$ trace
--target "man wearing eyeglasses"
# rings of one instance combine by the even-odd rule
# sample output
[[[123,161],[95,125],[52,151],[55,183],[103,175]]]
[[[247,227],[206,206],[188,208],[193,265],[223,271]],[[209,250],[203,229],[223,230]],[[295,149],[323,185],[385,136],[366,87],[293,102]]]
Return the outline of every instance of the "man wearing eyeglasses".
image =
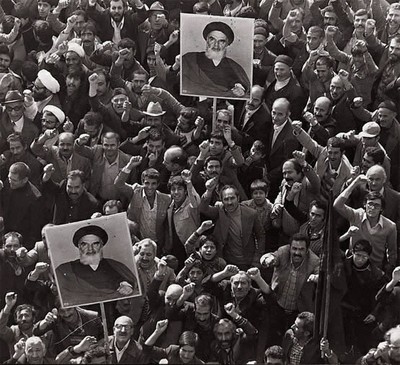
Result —
[[[134,325],[132,319],[127,316],[121,316],[115,320],[113,330],[113,335],[108,337],[111,356],[111,364],[143,364],[148,362],[148,358],[143,352],[142,346],[136,341],[132,337],[134,329]]]
[[[33,124],[32,120],[28,119],[24,114],[25,109],[24,104],[24,97],[18,90],[12,90],[7,92],[3,106],[3,111],[0,124],[0,152],[3,152],[8,149],[7,138],[9,135],[17,132],[20,133],[28,145],[30,145],[34,139],[38,136],[39,132],[37,127]]]
[[[361,185],[365,184],[368,180],[365,175],[359,175],[336,199],[334,203],[335,209],[353,225],[360,229],[350,238],[350,249],[352,249],[355,242],[361,239],[369,241],[372,245],[372,252],[369,260],[378,267],[388,273],[392,271],[396,264],[397,256],[397,237],[396,224],[392,221],[381,214],[385,207],[385,200],[380,192],[372,191],[365,196],[363,208],[356,209],[349,207],[346,203],[354,189]],[[385,263],[385,257],[387,254],[387,263]]]
[[[62,301],[64,306],[72,306],[87,303],[92,303],[132,296],[138,292],[138,288],[137,279],[130,269],[122,263],[112,259],[103,257],[103,249],[109,238],[107,232],[101,227],[94,225],[82,227],[76,231],[73,237],[73,243],[79,251],[79,259],[64,263],[60,265],[56,268],[56,275],[61,294]]]

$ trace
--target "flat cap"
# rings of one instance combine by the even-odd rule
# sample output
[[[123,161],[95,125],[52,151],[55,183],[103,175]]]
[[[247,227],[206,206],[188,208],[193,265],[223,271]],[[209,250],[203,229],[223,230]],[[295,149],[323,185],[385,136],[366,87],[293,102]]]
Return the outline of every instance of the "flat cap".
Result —
[[[226,23],[222,22],[213,22],[209,24],[204,28],[203,33],[203,38],[206,40],[209,33],[213,31],[219,31],[225,34],[228,39],[228,44],[231,44],[234,40],[234,34],[232,29]]]
[[[382,102],[378,105],[378,109],[380,108],[384,108],[392,111],[396,113],[397,113],[397,109],[395,103],[393,101],[387,100]]]
[[[105,246],[108,240],[108,235],[106,231],[102,228],[96,225],[88,225],[90,226],[86,226],[82,227],[76,231],[73,237],[73,243],[77,248],[78,246],[79,240],[83,237],[87,235],[94,235],[100,238]]]
[[[280,55],[276,57],[274,63],[275,64],[279,62],[283,63],[291,67],[293,66],[293,59],[290,57],[286,55]]]

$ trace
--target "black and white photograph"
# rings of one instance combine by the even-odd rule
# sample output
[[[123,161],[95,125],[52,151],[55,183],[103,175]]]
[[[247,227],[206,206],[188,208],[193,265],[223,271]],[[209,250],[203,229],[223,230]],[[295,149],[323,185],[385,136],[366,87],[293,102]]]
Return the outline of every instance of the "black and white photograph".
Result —
[[[207,97],[239,99],[248,99],[250,95],[252,75],[252,65],[253,43],[248,41],[251,34],[253,34],[254,22],[249,19],[210,16],[187,14],[181,14],[181,94]]]
[[[57,285],[63,307],[78,306],[110,301],[137,296],[141,294],[137,279],[137,271],[132,249],[132,244],[127,225],[126,214],[122,213],[108,216],[55,227],[46,229],[46,239],[48,243]]]

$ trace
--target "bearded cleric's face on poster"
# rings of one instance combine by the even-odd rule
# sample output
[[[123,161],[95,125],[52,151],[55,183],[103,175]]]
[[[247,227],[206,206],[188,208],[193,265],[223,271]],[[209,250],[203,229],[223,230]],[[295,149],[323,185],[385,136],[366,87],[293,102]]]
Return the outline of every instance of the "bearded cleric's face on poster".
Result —
[[[137,282],[137,272],[132,250],[128,227],[125,213],[124,213],[58,226],[51,227],[45,231],[56,277],[57,287],[64,307],[70,307],[80,305],[84,305],[121,299],[140,295],[140,289]]]
[[[181,48],[182,52],[181,67],[181,94],[186,95],[225,98],[248,99],[250,95],[252,75],[252,67],[253,43],[246,41],[243,35],[252,33],[254,25],[251,19],[222,17],[187,14],[181,14]]]

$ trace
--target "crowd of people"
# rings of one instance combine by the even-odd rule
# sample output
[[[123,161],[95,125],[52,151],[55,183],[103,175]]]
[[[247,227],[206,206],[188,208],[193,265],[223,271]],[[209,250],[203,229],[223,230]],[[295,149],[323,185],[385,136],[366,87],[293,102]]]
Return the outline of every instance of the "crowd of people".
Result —
[[[76,363],[192,363],[295,365],[302,364],[400,364],[400,129],[397,117],[400,111],[400,3],[383,0],[161,0],[2,0],[0,6],[0,227],[2,238],[0,253],[0,361],[10,364]],[[67,266],[52,267],[45,231],[51,227],[90,219],[95,226],[73,238],[81,257],[73,263],[82,274],[99,284],[111,277],[125,285],[106,287],[117,300],[105,303],[103,316],[98,305],[64,307],[56,284],[74,288],[73,274]],[[229,24],[212,17],[202,33],[206,51],[187,55],[180,55],[180,13],[247,18],[254,23],[254,34],[240,34],[241,39],[253,43],[253,80],[228,54],[235,35]],[[139,277],[121,276],[121,268],[112,260],[101,260],[108,233],[95,225],[98,217],[125,212]],[[330,283],[329,321],[323,337],[318,329],[317,289],[328,233],[335,248]],[[185,76],[202,96],[217,95],[218,99],[180,95],[180,77]],[[143,295],[131,297],[135,280],[139,283]],[[334,228],[328,231],[327,213],[333,214]],[[95,302],[96,292],[82,291],[82,295]]]

